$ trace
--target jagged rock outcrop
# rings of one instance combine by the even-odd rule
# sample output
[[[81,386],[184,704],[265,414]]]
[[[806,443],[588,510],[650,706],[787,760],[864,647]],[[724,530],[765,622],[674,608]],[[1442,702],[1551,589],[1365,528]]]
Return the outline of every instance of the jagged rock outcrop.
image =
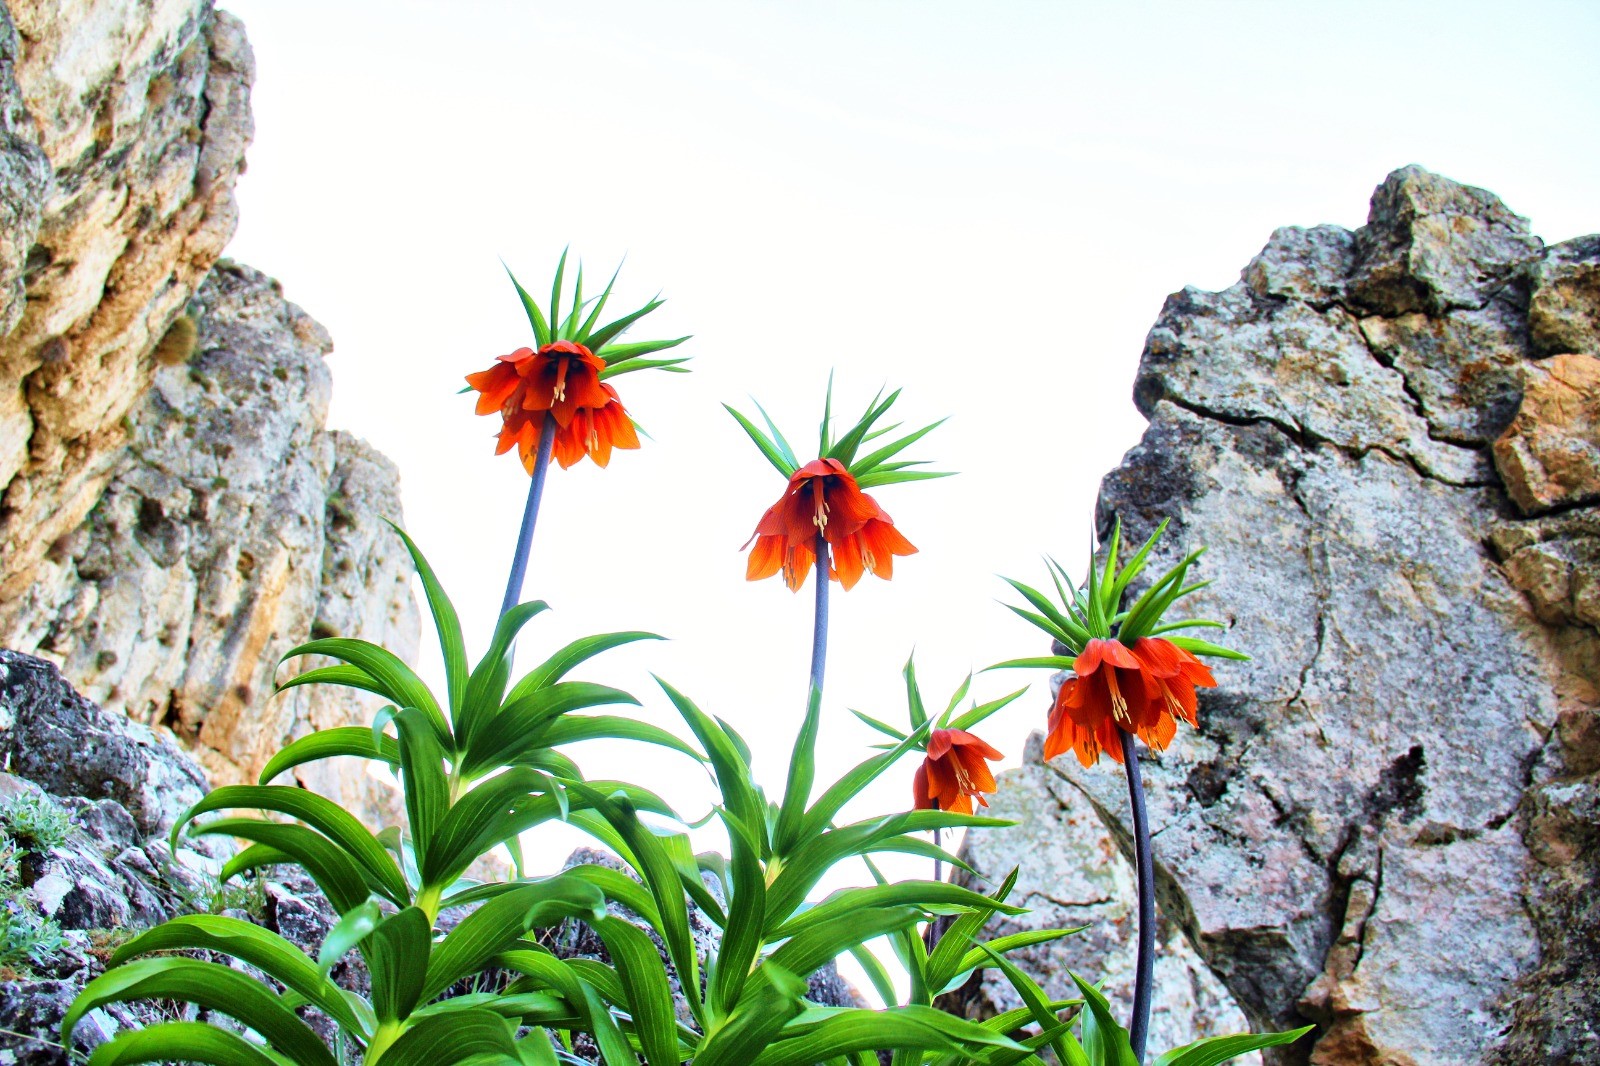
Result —
[[[408,659],[416,654],[419,626],[404,545],[380,519],[400,520],[397,474],[392,464],[356,438],[323,429],[332,382],[324,359],[332,344],[322,327],[283,297],[276,283],[248,267],[222,262],[187,308],[197,334],[191,358],[154,371],[152,388],[130,415],[131,441],[105,493],[84,524],[55,543],[0,635],[0,643],[47,656],[100,705],[175,731],[218,783],[251,779],[278,747],[314,729],[369,721],[377,699],[329,686],[312,686],[272,696],[277,660],[313,634],[365,637]],[[392,786],[335,762],[300,768],[298,780],[379,824],[391,821]]]
[[[0,176],[5,206],[0,251],[0,369],[0,620],[9,619],[51,545],[80,525],[108,481],[129,435],[123,419],[142,398],[154,367],[151,351],[181,312],[231,236],[237,222],[233,188],[252,129],[247,96],[254,63],[240,23],[205,0],[141,0],[120,6],[85,0],[9,0],[10,23],[0,27]]]
[[[1255,659],[1222,665],[1201,706],[1201,727],[1145,763],[1161,904],[1259,1027],[1319,1022],[1315,1036],[1268,1061],[1407,1066],[1600,1061],[1600,637],[1595,628],[1600,549],[1594,436],[1600,397],[1586,368],[1598,354],[1600,242],[1590,237],[1548,249],[1491,194],[1408,166],[1379,187],[1363,230],[1281,228],[1230,290],[1172,295],[1147,341],[1134,396],[1150,427],[1102,486],[1099,521],[1141,538],[1164,516],[1174,520],[1157,566],[1192,546],[1209,545],[1192,613],[1226,622],[1226,641]],[[1068,756],[1051,767],[1126,841],[1126,798],[1120,773],[1083,770]]]

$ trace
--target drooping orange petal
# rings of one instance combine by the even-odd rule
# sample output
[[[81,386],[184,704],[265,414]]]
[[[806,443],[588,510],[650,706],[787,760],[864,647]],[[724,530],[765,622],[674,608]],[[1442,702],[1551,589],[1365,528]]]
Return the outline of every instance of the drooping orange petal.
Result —
[[[838,543],[832,544],[832,561],[839,581],[843,589],[849,590],[859,581],[865,569],[858,539],[853,536]]]
[[[985,759],[998,760],[1004,758],[1003,754],[980,738],[969,732],[962,730],[951,730],[953,743],[963,746]]]
[[[786,553],[786,540],[779,536],[756,536],[756,543],[747,560],[747,580],[761,580],[778,573],[783,566]]]
[[[930,809],[932,805],[932,797],[929,791],[928,768],[926,759],[916,770],[913,783],[914,809]]]
[[[1180,672],[1181,663],[1178,653],[1179,649],[1168,641],[1158,638],[1142,637],[1135,641],[1130,651],[1144,672],[1157,678],[1168,678],[1176,676]]]

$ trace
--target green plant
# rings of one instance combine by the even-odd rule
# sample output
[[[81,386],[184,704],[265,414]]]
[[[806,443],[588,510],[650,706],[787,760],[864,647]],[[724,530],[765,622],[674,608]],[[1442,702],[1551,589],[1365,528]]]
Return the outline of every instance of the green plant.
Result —
[[[21,793],[0,804],[0,833],[12,840],[19,850],[42,854],[64,843],[71,826],[70,814],[45,793]]]
[[[69,944],[58,924],[40,913],[28,896],[23,881],[21,859],[30,854],[41,856],[64,842],[70,827],[70,815],[44,793],[22,793],[0,804],[0,967],[21,970],[47,964]]]

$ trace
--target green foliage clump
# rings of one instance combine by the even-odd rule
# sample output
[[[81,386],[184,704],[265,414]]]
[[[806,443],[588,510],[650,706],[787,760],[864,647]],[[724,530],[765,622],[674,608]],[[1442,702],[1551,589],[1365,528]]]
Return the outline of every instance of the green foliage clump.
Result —
[[[70,825],[70,815],[46,795],[26,793],[0,803],[0,969],[23,971],[47,964],[66,947],[67,942],[56,922],[41,915],[27,895],[22,873],[22,861],[27,855],[42,856],[65,841]]]

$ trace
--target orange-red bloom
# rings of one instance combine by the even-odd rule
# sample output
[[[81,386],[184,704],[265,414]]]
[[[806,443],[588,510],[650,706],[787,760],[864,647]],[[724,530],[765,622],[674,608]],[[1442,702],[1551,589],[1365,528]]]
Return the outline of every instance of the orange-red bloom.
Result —
[[[558,426],[551,457],[566,469],[588,455],[600,466],[607,465],[613,448],[639,448],[639,440],[615,390],[598,378],[607,363],[582,344],[562,339],[535,350],[524,347],[499,357],[491,369],[466,376],[467,383],[480,393],[475,410],[480,416],[498,412],[504,417],[495,454],[502,454],[516,446],[524,466],[531,475],[537,454],[538,441],[546,411]]]
[[[1050,716],[1044,754],[1047,759],[1073,749],[1084,767],[1092,766],[1103,751],[1119,763],[1123,761],[1118,728],[1136,735],[1154,750],[1164,750],[1175,735],[1178,717],[1196,726],[1196,687],[1214,687],[1216,683],[1209,669],[1192,654],[1163,638],[1141,637],[1131,647],[1113,639],[1091,639],[1074,661],[1073,673],[1063,682]]]
[[[969,814],[973,812],[973,798],[982,806],[988,806],[984,793],[994,793],[996,786],[995,779],[986,761],[1003,758],[1001,753],[974,735],[960,729],[936,729],[931,732],[925,760],[916,772],[914,780],[914,801],[916,810],[936,807],[941,810]]]
[[[750,540],[756,542],[747,562],[747,580],[760,580],[782,571],[787,587],[798,591],[816,560],[816,539],[820,530],[831,549],[830,577],[849,590],[867,570],[886,580],[893,577],[893,556],[913,554],[918,550],[895,529],[892,519],[871,496],[861,490],[844,465],[833,458],[817,459],[798,469],[791,477],[782,498],[765,512]]]

